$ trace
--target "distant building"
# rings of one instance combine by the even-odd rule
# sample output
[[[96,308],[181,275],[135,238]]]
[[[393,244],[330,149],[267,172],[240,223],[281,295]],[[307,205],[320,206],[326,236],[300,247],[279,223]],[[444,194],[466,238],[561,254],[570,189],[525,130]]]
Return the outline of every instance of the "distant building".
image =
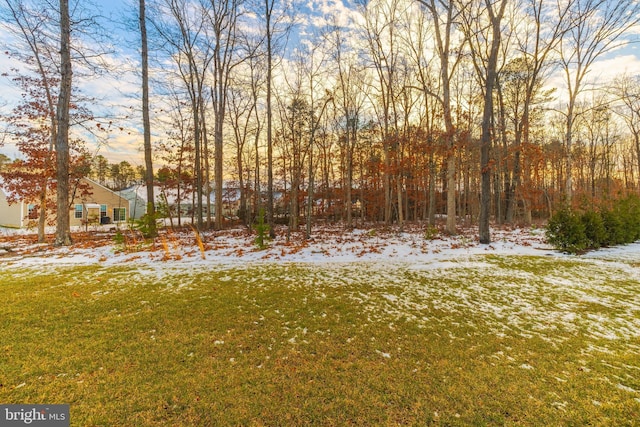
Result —
[[[74,198],[69,211],[70,219],[70,226],[86,226],[94,224],[105,224],[125,222],[129,219],[129,201],[111,190],[87,178],[82,178],[81,182],[88,187],[87,195],[78,195]],[[12,204],[8,204],[9,193],[0,185],[0,226],[20,228],[35,226],[38,219],[38,200],[21,200]],[[55,219],[52,214],[50,219]]]
[[[146,186],[137,184],[133,186],[122,190],[121,190],[116,193],[127,200],[129,204],[129,211],[131,219],[140,219],[146,212]],[[139,195],[139,191],[143,191],[143,193]]]
[[[194,195],[191,189],[184,189],[178,194],[176,188],[164,188],[160,185],[156,185],[154,189],[154,194],[156,209],[162,207],[174,217],[178,217],[178,211],[182,217],[190,217],[193,213],[195,201]],[[139,219],[146,213],[147,195],[146,185],[138,184],[118,192],[119,195],[129,201],[129,208],[132,218]],[[240,208],[240,190],[230,185],[223,188],[223,215],[227,218],[232,218],[236,217]],[[215,216],[215,193],[213,190],[209,196],[212,212]],[[203,215],[207,215],[207,199],[206,194],[203,194],[202,207],[203,205]]]
[[[174,188],[164,188],[160,185],[154,185],[154,196],[156,209],[163,207],[165,211],[169,211],[175,218],[180,210],[181,216],[185,216],[190,215],[193,206],[194,198],[191,190],[183,189],[180,193]],[[147,189],[145,184],[137,184],[128,188],[119,191],[118,194],[129,201],[130,212],[133,219],[139,219],[146,213],[147,205]],[[203,198],[203,205],[206,209],[206,198]]]

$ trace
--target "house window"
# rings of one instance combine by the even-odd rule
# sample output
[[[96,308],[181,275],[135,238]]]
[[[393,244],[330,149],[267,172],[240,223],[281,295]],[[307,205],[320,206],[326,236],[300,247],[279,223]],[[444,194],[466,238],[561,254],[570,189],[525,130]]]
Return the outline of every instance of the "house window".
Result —
[[[28,207],[28,219],[35,220],[33,219],[38,219],[38,206],[34,204],[29,204]]]
[[[126,219],[126,208],[114,208],[113,211],[113,221],[116,222],[125,221]]]
[[[76,204],[75,207],[75,211],[74,218],[77,219],[82,219],[83,217],[83,205],[81,204]]]
[[[100,205],[100,217],[102,218],[107,216],[107,205]]]

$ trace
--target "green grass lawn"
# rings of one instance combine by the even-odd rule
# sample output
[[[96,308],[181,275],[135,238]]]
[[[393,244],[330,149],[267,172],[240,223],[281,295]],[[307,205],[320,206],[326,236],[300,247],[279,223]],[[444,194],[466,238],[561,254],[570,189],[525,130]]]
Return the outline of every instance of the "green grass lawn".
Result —
[[[588,262],[550,258],[489,256],[458,262],[441,269],[398,264],[260,265],[168,268],[165,263],[152,266],[23,268],[13,265],[0,268],[0,285],[4,296],[0,313],[0,403],[70,403],[72,426],[381,425],[640,425],[640,273],[636,266],[604,261]]]

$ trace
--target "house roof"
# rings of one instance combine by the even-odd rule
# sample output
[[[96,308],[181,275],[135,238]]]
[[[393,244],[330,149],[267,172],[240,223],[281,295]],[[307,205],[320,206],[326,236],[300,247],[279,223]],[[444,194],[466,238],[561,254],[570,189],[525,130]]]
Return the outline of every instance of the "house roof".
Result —
[[[86,181],[92,185],[96,186],[110,192],[122,197],[119,193],[120,192],[115,192],[104,186],[86,177],[81,178],[81,179]],[[0,176],[0,190],[4,193],[6,197],[9,197],[14,194],[11,192],[5,187],[3,179]]]
[[[164,197],[166,197],[166,202],[170,205],[176,205],[178,198],[178,193],[176,189],[167,189],[161,190],[160,186],[156,185],[154,188],[154,197],[156,203],[165,203]],[[147,199],[147,194],[146,185],[138,184],[118,192],[121,196],[131,200],[136,198],[146,203]],[[180,194],[181,203],[191,203],[193,195],[189,192],[185,197],[185,191]],[[206,195],[203,195],[203,202],[206,202]],[[210,199],[213,203],[213,198]]]
[[[115,194],[120,195],[119,192],[115,191],[114,191],[103,185],[89,178],[85,177],[81,178],[81,179],[86,181],[95,186],[103,189],[110,192]]]

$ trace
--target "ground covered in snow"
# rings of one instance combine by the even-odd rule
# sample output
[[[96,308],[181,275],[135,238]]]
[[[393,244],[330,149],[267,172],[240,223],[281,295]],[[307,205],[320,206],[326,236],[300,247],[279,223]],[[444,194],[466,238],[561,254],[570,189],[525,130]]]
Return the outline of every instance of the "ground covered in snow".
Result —
[[[137,233],[126,229],[118,231],[104,227],[87,230],[73,230],[75,244],[68,248],[55,248],[49,244],[37,244],[36,236],[27,230],[0,229],[0,257],[9,262],[17,262],[23,265],[40,262],[74,264],[92,263],[115,264],[134,261],[138,263],[180,261],[180,265],[187,263],[221,263],[228,264],[254,262],[348,263],[353,262],[402,262],[435,264],[448,262],[454,258],[483,254],[537,255],[552,254],[552,249],[544,242],[544,230],[533,228],[502,228],[493,230],[492,237],[493,243],[484,246],[478,243],[477,230],[472,228],[461,229],[458,236],[449,236],[437,231],[426,232],[424,226],[408,225],[402,232],[396,228],[371,227],[346,230],[341,226],[321,227],[314,229],[310,238],[306,239],[303,232],[288,233],[284,227],[277,230],[276,238],[267,242],[266,248],[259,249],[255,243],[256,234],[245,228],[238,228],[221,231],[204,232],[198,236],[189,227],[179,231],[163,230],[155,242],[147,242]],[[53,241],[53,236],[49,233],[48,241]]]
[[[408,263],[431,268],[458,265],[458,261],[478,255],[496,255],[547,256],[583,260],[606,259],[640,263],[640,243],[590,252],[576,257],[559,253],[546,243],[544,229],[536,227],[496,227],[492,229],[492,244],[479,244],[477,228],[460,228],[459,235],[451,236],[436,230],[425,231],[425,226],[413,224],[401,231],[396,228],[379,226],[347,230],[340,226],[316,227],[308,239],[303,231],[288,233],[285,227],[279,228],[275,239],[266,241],[266,247],[261,249],[255,244],[256,233],[242,227],[197,234],[188,226],[176,232],[165,228],[153,242],[145,241],[139,233],[128,229],[116,230],[111,227],[72,230],[74,245],[57,249],[50,243],[38,244],[34,230],[17,230],[0,227],[0,260],[22,266],[43,264],[80,264],[121,265],[122,263],[153,264],[157,262],[165,267],[191,265],[229,265],[250,263],[289,262],[318,264],[335,263]],[[48,229],[47,242],[53,242],[53,229]]]

